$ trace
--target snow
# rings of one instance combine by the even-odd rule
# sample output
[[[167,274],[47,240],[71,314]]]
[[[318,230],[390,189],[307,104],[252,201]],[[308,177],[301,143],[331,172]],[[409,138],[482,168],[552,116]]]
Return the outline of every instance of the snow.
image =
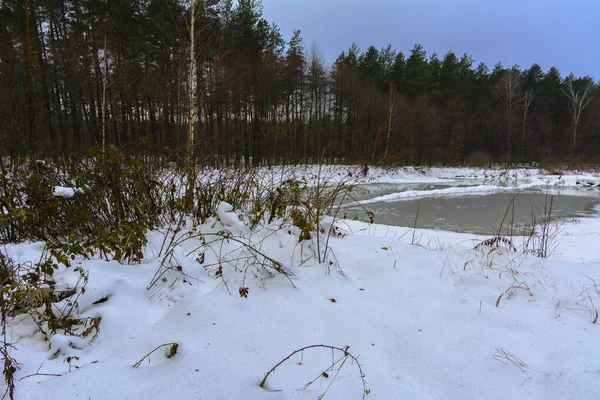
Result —
[[[597,335],[600,323],[593,324],[593,312],[600,304],[600,209],[596,215],[567,222],[554,259],[541,259],[502,249],[473,248],[483,237],[463,233],[417,230],[420,242],[413,246],[407,229],[346,220],[334,222],[345,235],[331,238],[328,260],[320,265],[315,258],[315,242],[298,242],[299,229],[280,225],[280,221],[250,230],[229,203],[219,204],[218,219],[196,228],[200,232],[216,232],[226,227],[237,238],[282,263],[293,272],[293,285],[282,275],[269,276],[259,267],[235,264],[234,258],[248,256],[248,251],[233,241],[219,240],[202,265],[198,262],[200,238],[185,240],[175,251],[175,257],[189,280],[174,270],[165,275],[167,279],[146,290],[163,258],[159,253],[166,232],[149,232],[145,259],[141,265],[125,266],[115,261],[76,260],[90,274],[85,293],[78,299],[81,317],[102,317],[99,335],[95,340],[57,334],[47,343],[29,318],[19,317],[12,323],[13,356],[21,363],[16,390],[17,399],[234,399],[315,399],[327,389],[325,399],[362,398],[362,382],[356,365],[347,361],[329,388],[335,373],[317,381],[306,390],[298,390],[331,365],[331,352],[323,349],[308,350],[282,364],[267,380],[266,390],[258,387],[266,372],[296,349],[318,343],[345,348],[359,359],[370,393],[366,399],[596,399],[600,390],[600,348]],[[597,194],[576,182],[600,182],[595,174],[547,175],[537,170],[498,171],[461,169],[389,170],[371,168],[360,183],[436,182],[467,178],[482,184],[478,189],[454,187],[431,193],[410,193],[403,196],[480,194],[533,186]],[[38,261],[44,243],[23,243],[6,246],[9,253],[19,262]],[[180,344],[176,356],[167,359],[162,348],[136,368],[132,366],[159,345],[174,342]],[[80,276],[70,268],[55,274],[58,288],[72,288]],[[295,169],[311,183],[320,178],[316,166]],[[321,174],[346,179],[347,170],[329,166]],[[223,280],[215,274],[216,267],[204,268],[213,263],[223,265]],[[238,296],[238,287],[248,287],[248,298]]]
[[[227,229],[234,234],[238,234],[242,232],[245,228],[244,223],[240,219],[238,215],[233,212],[233,206],[226,202],[222,202],[217,206],[217,211],[219,219],[226,229]]]
[[[53,190],[53,197],[71,198],[75,196],[75,193],[83,193],[82,189],[76,188],[67,187],[55,186]]]
[[[525,184],[512,187],[505,187],[494,185],[482,185],[467,187],[453,187],[441,189],[425,190],[410,190],[376,197],[360,201],[360,203],[364,205],[382,202],[387,202],[408,199],[412,199],[428,197],[446,197],[451,195],[455,196],[478,195],[490,193],[496,193],[504,191],[509,191],[522,190],[539,186],[536,184]]]

